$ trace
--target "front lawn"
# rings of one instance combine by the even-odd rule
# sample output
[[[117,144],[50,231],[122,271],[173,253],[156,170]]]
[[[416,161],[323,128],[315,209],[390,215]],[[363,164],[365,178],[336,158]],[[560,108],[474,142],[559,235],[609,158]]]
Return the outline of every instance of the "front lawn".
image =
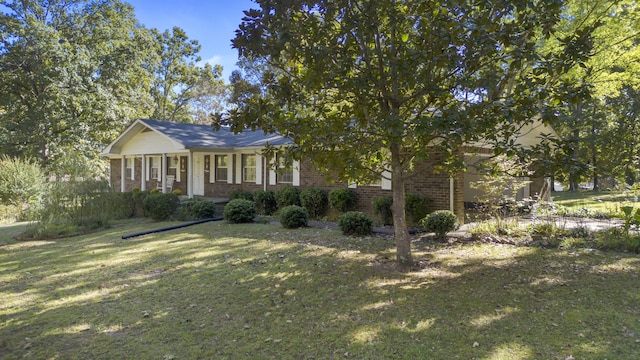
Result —
[[[634,206],[639,201],[638,196],[640,196],[640,191],[626,190],[624,191],[578,191],[572,192],[566,191],[553,193],[552,198],[554,203],[574,211],[587,208],[593,211],[599,211],[604,213],[619,214],[621,206]]]
[[[229,225],[221,221],[124,240],[120,236],[173,223],[138,223],[134,221],[121,223],[106,231],[78,237],[46,241],[15,242],[5,234],[18,232],[11,226],[0,227],[0,358],[67,359],[208,359],[212,358],[333,359],[347,358],[364,359],[636,359],[640,353],[640,257],[631,254],[582,250],[566,251],[481,244],[438,244],[423,240],[414,242],[414,254],[420,265],[411,273],[398,273],[393,269],[394,247],[392,240],[378,237],[347,238],[338,231],[312,228],[291,231],[272,224]]]

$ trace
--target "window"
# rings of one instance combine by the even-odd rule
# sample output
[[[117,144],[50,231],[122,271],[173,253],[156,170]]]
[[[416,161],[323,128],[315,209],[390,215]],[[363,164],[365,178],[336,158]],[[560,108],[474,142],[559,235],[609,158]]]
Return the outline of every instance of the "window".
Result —
[[[284,183],[289,184],[293,183],[293,169],[290,167],[287,168],[283,166],[281,166],[281,167],[277,174],[277,182],[280,183]]]
[[[244,154],[242,156],[242,166],[243,182],[256,182],[256,155]]]
[[[132,180],[136,180],[134,178],[134,158],[126,158],[126,171],[125,175],[127,179],[128,178]]]
[[[227,181],[228,179],[228,167],[229,169],[228,160],[228,156],[226,155],[216,155],[215,158],[215,181]]]
[[[160,180],[160,158],[158,157],[152,157],[149,159],[150,163],[150,178],[153,179]]]
[[[177,157],[168,157],[167,160],[167,167],[170,169],[176,169],[177,167]]]
[[[282,157],[278,157],[278,168],[279,168],[276,174],[277,182],[278,183],[292,184],[293,182],[293,169],[291,166],[287,166],[284,162],[283,158]]]

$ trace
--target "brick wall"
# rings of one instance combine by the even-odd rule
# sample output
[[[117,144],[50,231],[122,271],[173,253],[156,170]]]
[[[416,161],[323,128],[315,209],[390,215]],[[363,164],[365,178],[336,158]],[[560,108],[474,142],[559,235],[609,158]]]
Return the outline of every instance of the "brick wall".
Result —
[[[436,174],[432,167],[427,164],[418,164],[405,184],[406,194],[418,194],[426,196],[431,199],[434,210],[450,209],[450,182],[448,174]],[[302,161],[300,167],[300,191],[309,188],[320,188],[329,192],[334,189],[347,187],[348,183],[333,180],[313,167],[309,161]],[[258,184],[244,183],[240,184],[220,182],[211,183],[205,180],[205,196],[212,198],[228,198],[230,193],[235,190],[243,190],[252,192],[264,189],[265,184]],[[384,190],[379,186],[359,186],[353,189],[356,195],[357,206],[360,211],[373,215],[372,200],[374,196],[392,196],[392,190]],[[463,176],[457,176],[454,180],[454,209],[462,222],[464,212],[463,191]],[[181,182],[174,182],[174,189],[180,189],[183,194],[187,194],[187,157],[180,157]],[[120,190],[120,183],[121,159],[111,159],[111,182],[114,189]],[[140,178],[143,174],[141,167],[141,159],[136,159],[135,163],[136,175],[136,180],[126,180],[126,188],[128,192],[135,187],[140,187]],[[268,185],[268,179],[262,179],[267,182],[266,189],[275,191],[287,184]],[[149,180],[147,184],[147,191],[156,188],[157,180]],[[230,174],[235,174],[235,169]]]

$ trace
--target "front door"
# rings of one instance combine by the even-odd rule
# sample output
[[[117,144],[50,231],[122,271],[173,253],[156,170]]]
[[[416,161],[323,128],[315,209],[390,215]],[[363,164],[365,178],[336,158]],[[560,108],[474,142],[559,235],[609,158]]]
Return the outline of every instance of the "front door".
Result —
[[[194,166],[193,173],[193,194],[195,195],[204,196],[204,181],[205,177],[204,166],[204,155],[200,153],[193,153],[193,162]]]

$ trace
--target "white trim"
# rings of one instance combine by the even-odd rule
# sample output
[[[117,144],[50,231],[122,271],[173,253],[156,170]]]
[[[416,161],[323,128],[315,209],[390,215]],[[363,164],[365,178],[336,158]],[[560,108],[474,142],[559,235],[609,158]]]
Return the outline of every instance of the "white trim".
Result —
[[[235,158],[236,171],[235,172],[235,184],[241,184],[242,182],[242,154],[238,153],[233,155]]]
[[[269,164],[269,185],[276,185],[277,183],[277,176],[276,169],[278,166],[277,158],[275,154],[272,159],[273,162]]]
[[[147,166],[146,165],[146,155],[142,155],[141,164],[141,187],[141,191],[145,191],[146,189],[146,181],[148,181],[148,173],[146,177],[145,175]]]
[[[121,159],[121,192],[125,192],[126,190],[126,156],[122,156]]]
[[[255,154],[255,164],[256,179],[255,183],[259,185],[261,185],[263,180],[262,177],[262,166],[263,162],[262,157],[260,154]]]
[[[454,204],[455,204],[454,197],[455,192],[454,189],[454,181],[453,177],[451,177],[449,178],[450,186],[450,211],[454,213],[455,213]]]
[[[193,182],[194,178],[193,173],[193,156],[191,152],[188,153],[187,168],[187,178],[188,176],[187,188],[188,198],[193,198],[194,195],[193,190]]]
[[[167,190],[166,185],[166,171],[163,169],[166,169],[167,161],[166,153],[162,153],[161,164],[161,168],[158,170],[161,171],[160,175],[162,187],[162,193],[166,193]]]
[[[357,188],[357,183],[354,181],[349,181],[348,184],[348,188],[352,188],[353,189]]]
[[[294,160],[292,166],[292,177],[293,177],[292,181],[292,185],[295,186],[300,186],[300,161],[298,160]]]
[[[392,183],[391,178],[392,174],[390,171],[386,170],[382,172],[381,189],[384,190],[392,190]]]

